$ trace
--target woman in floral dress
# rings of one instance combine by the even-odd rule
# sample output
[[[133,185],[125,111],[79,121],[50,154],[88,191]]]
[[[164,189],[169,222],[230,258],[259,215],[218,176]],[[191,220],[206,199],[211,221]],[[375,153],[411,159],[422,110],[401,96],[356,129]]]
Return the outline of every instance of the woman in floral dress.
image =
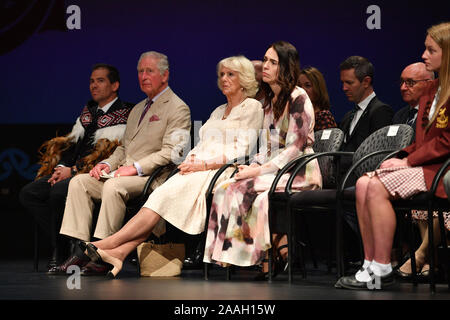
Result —
[[[263,126],[266,136],[266,149],[255,156],[252,164],[239,166],[239,171],[234,177],[217,186],[213,199],[207,234],[204,261],[221,265],[232,264],[242,266],[258,265],[262,263],[271,244],[268,220],[268,191],[279,169],[295,158],[313,152],[311,146],[314,141],[314,109],[308,96],[304,90],[296,86],[300,72],[297,48],[286,42],[280,41],[271,45],[265,54],[263,62],[263,80],[262,89],[265,94],[265,109]],[[296,190],[309,189],[317,189],[321,187],[321,176],[317,161],[312,161],[307,166],[304,172],[296,177],[292,187]],[[284,188],[290,174],[285,174],[280,181],[279,188]],[[275,247],[287,238],[278,236],[274,242]]]

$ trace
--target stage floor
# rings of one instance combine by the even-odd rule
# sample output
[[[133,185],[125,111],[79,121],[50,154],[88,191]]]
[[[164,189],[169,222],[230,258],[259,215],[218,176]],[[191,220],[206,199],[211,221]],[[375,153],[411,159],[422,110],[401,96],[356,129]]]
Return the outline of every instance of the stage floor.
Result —
[[[0,300],[192,300],[335,300],[450,300],[450,293],[444,283],[438,283],[436,295],[430,293],[428,284],[419,284],[415,288],[411,283],[399,282],[393,287],[385,291],[358,291],[334,289],[335,275],[327,273],[324,267],[316,269],[309,266],[307,278],[303,279],[297,271],[294,275],[294,283],[288,284],[286,275],[281,275],[275,278],[272,283],[252,281],[257,271],[248,269],[238,269],[233,273],[230,281],[226,281],[226,274],[224,269],[217,267],[211,268],[209,280],[204,280],[202,270],[183,270],[181,277],[165,278],[138,277],[136,268],[127,261],[118,279],[110,280],[100,277],[79,277],[79,281],[67,276],[51,276],[44,273],[46,261],[41,261],[39,272],[33,272],[32,260],[13,260],[0,262]]]

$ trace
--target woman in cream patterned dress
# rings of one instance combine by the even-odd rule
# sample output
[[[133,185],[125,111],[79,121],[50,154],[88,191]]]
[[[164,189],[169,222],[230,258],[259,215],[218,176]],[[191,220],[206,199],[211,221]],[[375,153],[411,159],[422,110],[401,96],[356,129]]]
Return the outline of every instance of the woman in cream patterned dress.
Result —
[[[300,72],[298,54],[296,48],[287,42],[281,41],[271,45],[264,56],[263,65],[263,88],[265,95],[264,129],[268,135],[266,151],[256,155],[251,166],[241,166],[235,177],[218,185],[214,194],[207,235],[204,261],[225,265],[230,264],[242,266],[260,265],[271,245],[268,221],[268,191],[279,169],[298,156],[314,152],[311,147],[314,141],[314,110],[309,98],[304,90],[296,86]],[[306,170],[296,177],[292,187],[298,191],[305,189],[316,189],[321,187],[321,176],[317,161],[312,161],[307,165]],[[274,243],[276,247],[287,240],[285,236],[277,235]],[[280,181],[279,188],[284,187],[290,175],[286,173]]]

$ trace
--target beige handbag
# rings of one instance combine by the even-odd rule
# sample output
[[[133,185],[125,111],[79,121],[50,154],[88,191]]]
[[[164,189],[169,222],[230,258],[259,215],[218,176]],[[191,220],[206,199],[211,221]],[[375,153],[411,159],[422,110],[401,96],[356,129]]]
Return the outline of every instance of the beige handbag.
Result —
[[[185,255],[185,247],[183,243],[177,243],[155,244],[154,241],[141,243],[137,248],[140,270],[140,276],[161,277],[171,277],[180,275]]]

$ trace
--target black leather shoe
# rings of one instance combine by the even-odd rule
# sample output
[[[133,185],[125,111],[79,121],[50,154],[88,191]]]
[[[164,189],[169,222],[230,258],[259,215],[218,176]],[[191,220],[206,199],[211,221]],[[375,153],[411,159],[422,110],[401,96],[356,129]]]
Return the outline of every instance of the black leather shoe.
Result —
[[[184,261],[183,262],[183,269],[201,269],[203,268],[203,264],[202,260],[203,256],[203,251],[198,248],[194,250],[190,256],[186,257]]]
[[[395,276],[399,277],[401,279],[407,280],[411,279],[413,275],[412,273],[408,273],[404,272],[399,269],[395,269],[394,274],[395,272]]]
[[[108,264],[100,263],[96,263],[92,261],[89,261],[83,268],[82,266],[81,273],[79,273],[83,276],[105,276],[112,268],[112,266]]]
[[[368,282],[363,282],[356,280],[355,275],[349,276],[341,277],[335,285],[336,288],[341,288],[355,290],[373,290],[375,289],[380,290],[390,286],[395,283],[394,272],[390,272],[390,273],[384,276],[379,277],[375,276],[369,267],[368,271],[372,279],[372,280]]]
[[[51,257],[49,259],[47,266],[48,271],[49,270],[59,265],[60,263],[59,257],[58,254],[58,249],[56,248],[54,248]]]

